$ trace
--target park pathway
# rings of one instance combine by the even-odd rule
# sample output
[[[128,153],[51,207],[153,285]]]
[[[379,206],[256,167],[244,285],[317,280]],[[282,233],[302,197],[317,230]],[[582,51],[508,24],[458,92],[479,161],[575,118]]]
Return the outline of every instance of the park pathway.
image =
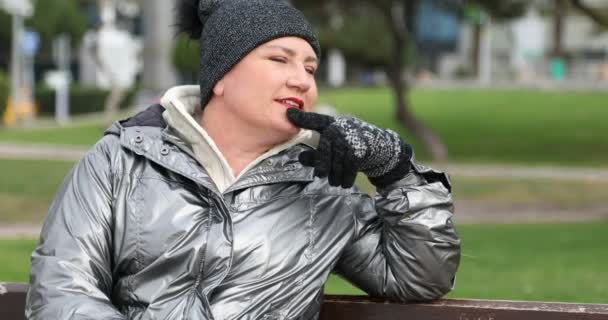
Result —
[[[445,163],[427,163],[431,167],[445,171],[454,176],[471,177],[504,178],[512,178],[516,179],[523,178],[544,179],[567,180],[571,181],[608,182],[608,168],[561,167],[549,166],[526,166],[491,164],[467,164]],[[0,143],[0,159],[41,160],[54,160],[77,161],[84,155],[88,148],[60,145],[55,146],[49,145],[23,144]]]
[[[520,179],[545,179],[562,181],[608,182],[608,168],[572,168],[545,166],[531,166],[479,164],[435,163],[429,163],[428,166],[449,172],[451,176],[481,178]],[[516,210],[500,209],[490,206],[485,207],[481,204],[456,199],[455,203],[457,212],[456,219],[458,223],[510,223],[533,222],[564,222],[587,221],[608,220],[608,209],[602,208],[592,208],[580,212],[562,211],[554,208],[544,211],[520,209]],[[88,149],[83,147],[0,143],[0,159],[41,160],[53,160],[78,161]],[[37,237],[40,231],[41,225],[6,225],[0,224],[0,238]]]

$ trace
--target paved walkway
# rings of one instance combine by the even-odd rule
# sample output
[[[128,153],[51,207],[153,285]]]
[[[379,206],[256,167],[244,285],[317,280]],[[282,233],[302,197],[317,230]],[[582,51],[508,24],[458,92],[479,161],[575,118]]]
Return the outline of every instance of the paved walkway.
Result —
[[[36,239],[39,237],[41,229],[41,225],[29,224],[0,224],[0,239]]]
[[[24,144],[0,143],[0,159],[40,160],[58,160],[75,161],[80,159],[89,148],[85,148],[76,146],[64,146],[62,145],[54,146],[46,144]]]
[[[552,208],[517,208],[497,207],[491,204],[456,199],[455,203],[457,214],[456,219],[457,223],[505,223],[564,222],[608,220],[608,209],[604,207],[598,208],[588,208],[579,212],[574,212]],[[571,181],[608,182],[608,169],[586,168],[571,168],[544,166],[521,166],[483,165],[442,163],[431,163],[430,166],[448,172],[453,176],[466,177],[520,179],[524,178],[539,179],[553,179],[559,181]],[[73,161],[80,159],[88,148],[65,146],[32,145],[0,143],[0,159],[62,160]],[[41,226],[23,224],[21,225],[0,225],[0,238],[16,238],[20,237],[35,238],[39,235]]]
[[[430,162],[429,166],[445,171],[454,176],[475,177],[512,178],[516,179],[523,178],[549,179],[579,181],[587,181],[608,182],[608,168],[585,168],[545,166],[531,166],[476,164],[432,163]],[[0,159],[46,160],[58,160],[77,161],[84,155],[88,148],[60,145],[54,146],[48,145],[22,144],[0,143]]]

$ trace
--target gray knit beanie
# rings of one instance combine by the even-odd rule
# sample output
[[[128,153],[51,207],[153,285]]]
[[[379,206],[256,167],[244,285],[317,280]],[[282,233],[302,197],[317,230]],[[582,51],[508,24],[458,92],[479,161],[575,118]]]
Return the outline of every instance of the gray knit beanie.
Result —
[[[261,44],[277,38],[289,36],[297,36],[309,42],[318,57],[320,56],[320,45],[310,25],[305,18],[302,13],[283,0],[178,0],[177,13],[177,24],[178,31],[187,33],[191,38],[200,40],[201,54],[199,80],[202,108],[206,105],[213,94],[212,90],[216,83],[247,54]]]

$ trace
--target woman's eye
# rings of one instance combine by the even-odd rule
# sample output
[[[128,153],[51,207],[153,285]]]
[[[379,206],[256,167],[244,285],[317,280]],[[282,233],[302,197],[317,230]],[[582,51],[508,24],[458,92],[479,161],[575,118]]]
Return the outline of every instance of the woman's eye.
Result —
[[[288,61],[284,58],[280,57],[272,57],[269,59],[276,62],[285,63]]]
[[[306,70],[309,74],[314,75],[316,71],[316,69],[314,68],[306,68]]]

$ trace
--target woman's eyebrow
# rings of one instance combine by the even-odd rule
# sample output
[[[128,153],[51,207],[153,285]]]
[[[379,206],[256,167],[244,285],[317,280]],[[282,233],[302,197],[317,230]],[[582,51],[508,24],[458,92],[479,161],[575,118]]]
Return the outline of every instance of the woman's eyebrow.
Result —
[[[292,49],[283,46],[277,45],[268,45],[267,48],[281,49],[279,50],[281,50],[287,54],[292,57],[296,55],[296,52]],[[318,59],[316,57],[312,56],[308,56],[305,60],[305,62],[313,62],[318,63]]]

